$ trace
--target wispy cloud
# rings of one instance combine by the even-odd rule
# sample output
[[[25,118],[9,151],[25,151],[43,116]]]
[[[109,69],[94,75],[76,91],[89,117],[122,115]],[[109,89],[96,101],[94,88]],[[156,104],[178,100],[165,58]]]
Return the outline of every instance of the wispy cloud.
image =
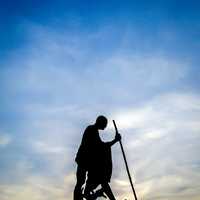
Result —
[[[199,163],[198,153],[200,145],[199,140],[200,135],[199,134],[200,129],[199,125],[200,111],[199,96],[188,94],[173,94],[173,93],[157,97],[151,101],[147,102],[139,107],[118,113],[115,113],[113,116],[117,121],[124,135],[123,140],[128,157],[132,172],[134,172],[136,187],[140,196],[141,196],[145,199],[180,199],[178,198],[187,199],[192,196],[193,200],[199,196],[198,188],[200,187],[198,181],[200,177],[194,177],[194,174],[198,173]],[[123,160],[118,159],[115,161],[119,167],[120,171],[120,175],[116,175],[116,182],[117,192],[122,182],[128,193],[130,187],[126,186],[127,179],[125,169],[121,163]],[[195,185],[195,189],[191,190],[191,185]],[[120,194],[124,196],[124,189]],[[122,166],[125,170],[122,171]]]
[[[0,146],[1,148],[5,147],[11,143],[12,141],[12,137],[10,135],[2,133],[0,133]]]
[[[70,193],[68,193],[70,184],[66,185],[65,183],[71,182],[72,178],[74,179],[74,177],[69,178],[72,175],[68,175],[70,176],[65,177],[66,182],[62,181],[57,181],[47,178],[46,178],[39,176],[31,176],[22,184],[18,184],[14,185],[12,184],[1,186],[0,187],[1,195],[1,199],[4,200],[10,200],[15,199],[17,200],[30,198],[28,199],[32,200],[36,199],[43,200],[52,200],[56,198],[57,199],[63,200],[67,198],[68,199],[72,198],[71,197]]]

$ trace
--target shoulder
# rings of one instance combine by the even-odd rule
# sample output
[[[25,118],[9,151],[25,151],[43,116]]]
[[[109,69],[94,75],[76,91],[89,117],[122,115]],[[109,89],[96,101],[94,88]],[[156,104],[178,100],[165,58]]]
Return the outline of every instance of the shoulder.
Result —
[[[98,131],[94,125],[89,125],[85,130],[84,134],[84,138],[88,138],[92,139],[92,138],[96,137],[96,136],[98,132]]]
[[[88,125],[90,126],[87,126],[84,132],[84,136],[85,136],[91,133],[91,131],[92,133],[94,129],[92,125]]]
[[[93,132],[95,129],[94,125],[89,125],[85,130],[85,132]]]

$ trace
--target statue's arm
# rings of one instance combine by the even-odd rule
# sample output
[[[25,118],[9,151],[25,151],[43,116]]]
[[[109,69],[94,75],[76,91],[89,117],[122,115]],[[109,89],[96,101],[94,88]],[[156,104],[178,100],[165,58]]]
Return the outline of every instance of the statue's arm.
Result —
[[[121,136],[118,132],[118,135],[117,133],[115,137],[112,141],[106,142],[105,143],[105,144],[111,146],[115,144],[117,142],[121,140]]]

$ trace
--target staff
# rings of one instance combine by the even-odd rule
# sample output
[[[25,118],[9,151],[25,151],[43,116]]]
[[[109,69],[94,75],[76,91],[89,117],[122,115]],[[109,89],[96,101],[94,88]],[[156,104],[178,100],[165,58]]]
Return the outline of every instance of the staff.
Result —
[[[135,199],[136,200],[137,200],[136,192],[135,191],[132,181],[128,166],[128,165],[125,154],[121,140],[119,140],[120,145],[124,160],[126,168],[126,169],[129,179],[131,186]],[[113,123],[115,128],[116,134],[119,134],[115,121],[113,119]]]

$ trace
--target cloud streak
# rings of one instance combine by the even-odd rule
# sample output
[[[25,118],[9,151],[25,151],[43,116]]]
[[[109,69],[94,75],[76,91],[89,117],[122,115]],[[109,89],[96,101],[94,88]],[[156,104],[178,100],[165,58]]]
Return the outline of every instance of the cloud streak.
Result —
[[[200,116],[199,101],[199,96],[195,96],[184,94],[179,94],[169,94],[162,96],[156,98],[144,105],[138,108],[118,113],[113,115],[118,122],[119,126],[124,132],[124,142],[128,157],[130,166],[134,166],[134,172],[136,185],[139,195],[146,199],[180,199],[178,198],[187,199],[192,196],[192,199],[197,199],[199,195],[198,189],[200,186],[198,182],[199,178],[193,176],[198,173],[199,163],[198,153],[200,144],[199,141],[199,133],[200,129],[198,121]],[[116,186],[119,190],[120,184],[124,182],[124,187],[128,188],[123,180],[126,180],[124,172],[118,176]],[[123,166],[117,162],[121,169]],[[121,195],[126,192],[122,191]]]

